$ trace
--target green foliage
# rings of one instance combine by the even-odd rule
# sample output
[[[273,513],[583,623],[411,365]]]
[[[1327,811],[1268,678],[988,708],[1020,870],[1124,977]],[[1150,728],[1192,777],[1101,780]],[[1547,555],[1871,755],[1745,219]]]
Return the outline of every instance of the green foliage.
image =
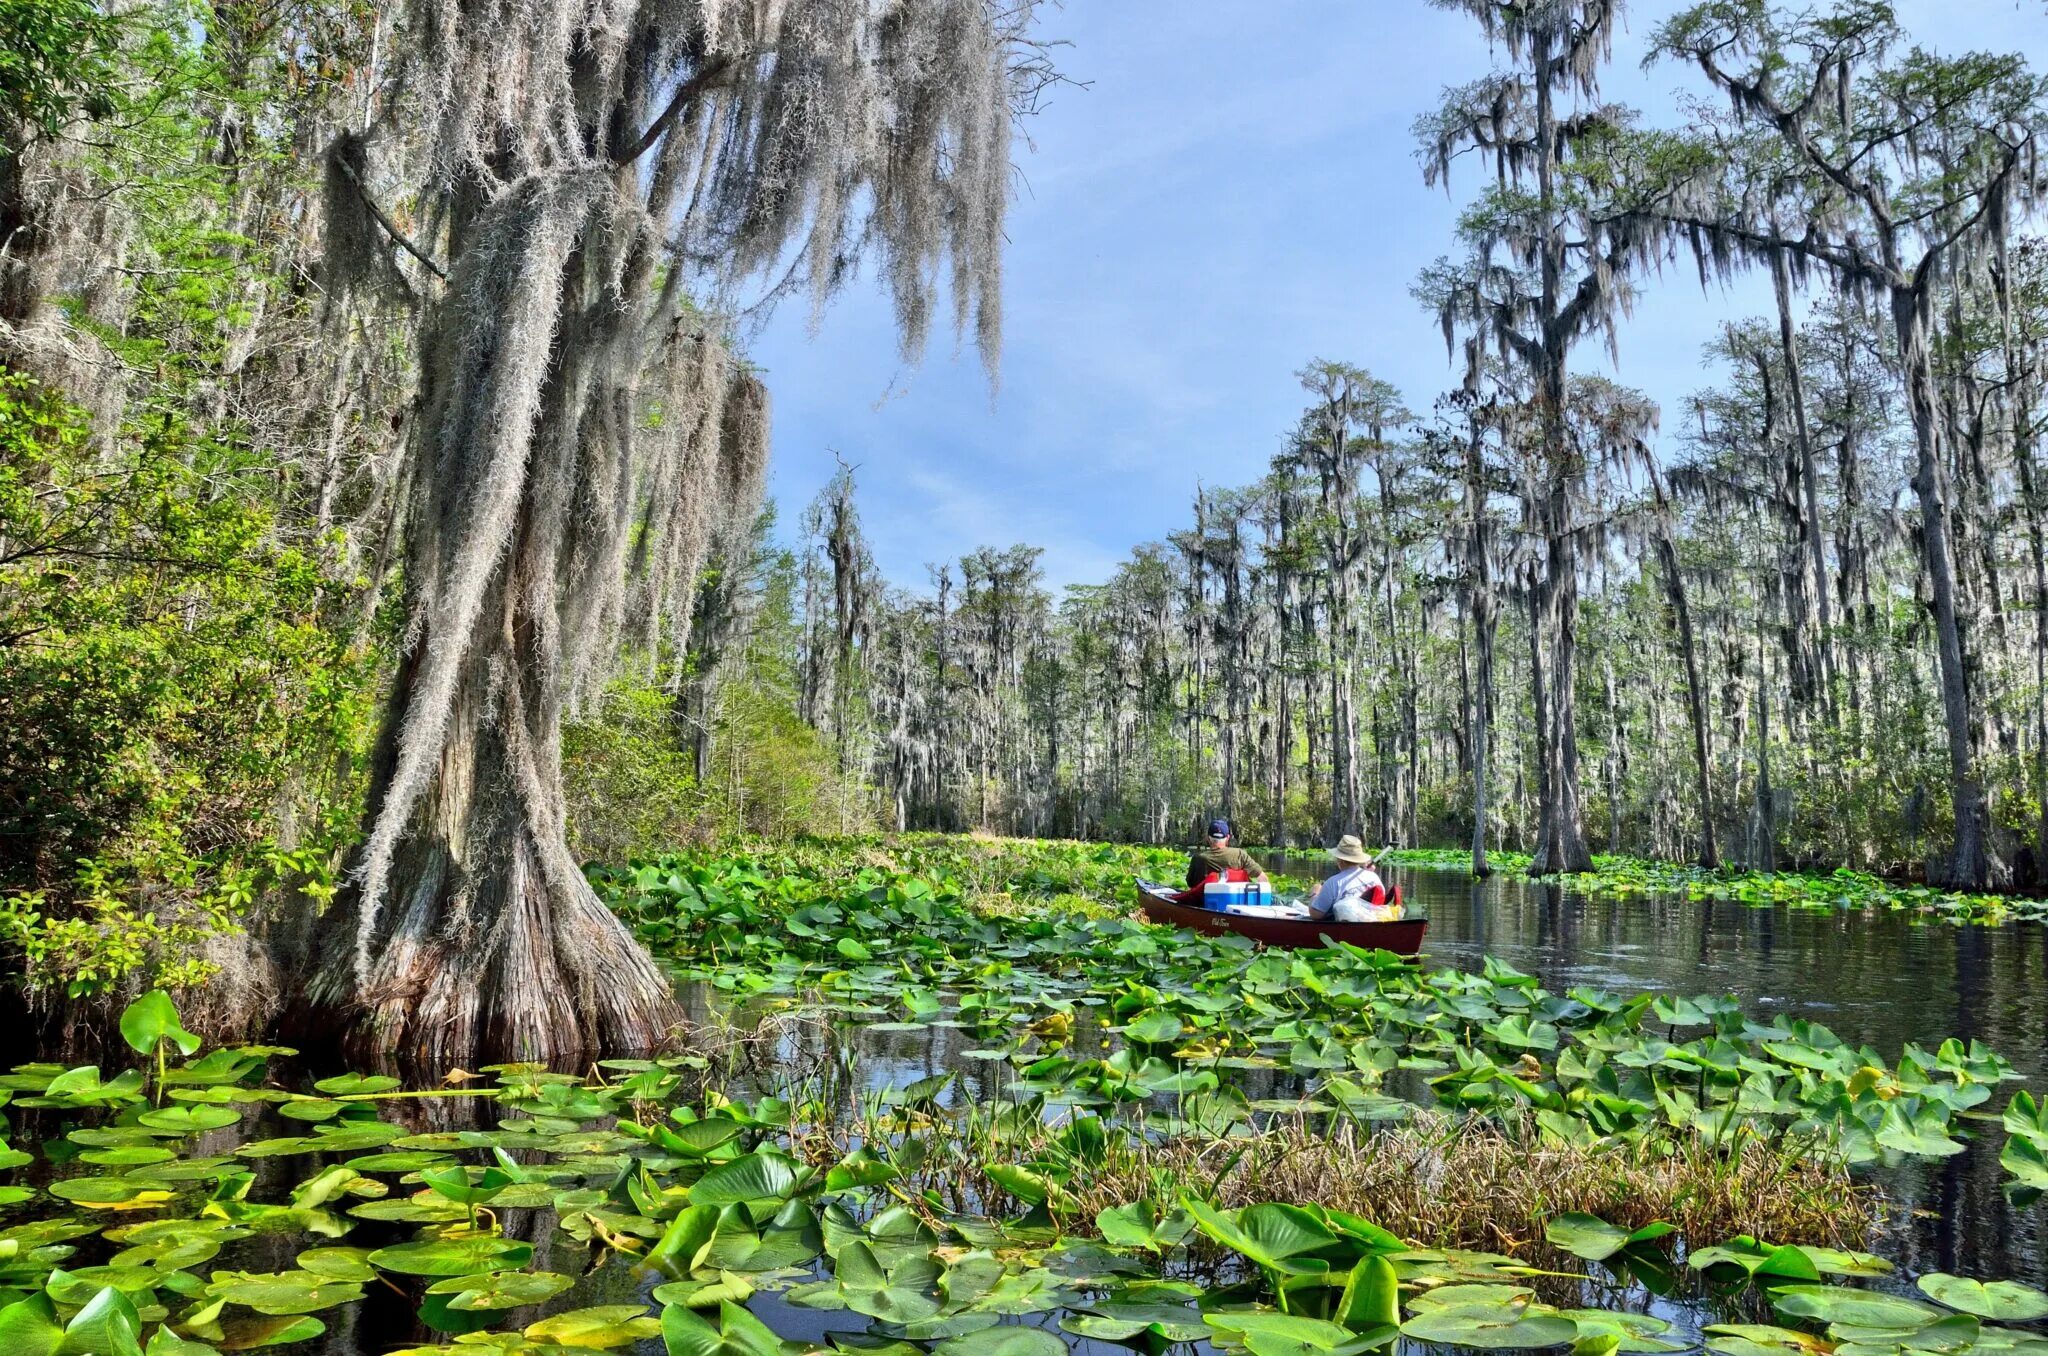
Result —
[[[677,740],[674,697],[653,688],[621,683],[608,692],[600,710],[591,717],[564,725],[563,758],[571,845],[584,860],[619,861],[647,855],[702,836],[705,801],[696,781],[692,759]]]
[[[9,277],[57,289],[33,300],[74,361],[60,371],[90,383],[71,398],[12,369],[0,375],[0,946],[13,982],[79,996],[136,981],[183,989],[214,973],[208,942],[238,928],[260,897],[288,886],[316,904],[332,891],[336,850],[352,823],[379,654],[364,580],[351,577],[337,533],[316,533],[301,497],[303,450],[293,444],[303,412],[278,396],[307,373],[304,326],[311,309],[301,228],[314,106],[348,74],[356,17],[321,6],[268,13],[242,7],[100,6],[65,0],[0,0],[0,90],[9,154],[33,155],[40,189],[26,195],[6,172],[9,249],[30,265]],[[48,371],[47,354],[30,344],[26,366]]]
[[[785,696],[742,678],[720,687],[714,706],[707,780],[699,782],[676,697],[660,690],[626,684],[614,686],[598,714],[564,728],[563,755],[571,844],[583,860],[616,863],[651,856],[682,843],[718,841],[742,835],[784,841],[809,833],[867,826],[871,816],[862,793],[847,783],[823,737],[799,718]]]
[[[91,0],[0,0],[0,101],[14,117],[53,130],[78,110],[95,117],[105,116],[112,108],[107,83],[112,72],[110,49],[119,29],[116,16]]]
[[[727,683],[720,691],[712,765],[705,789],[714,833],[719,838],[750,834],[782,841],[804,833],[859,832],[872,826],[872,812],[863,793],[842,776],[835,755],[820,732],[804,723],[785,694],[743,679]]]
[[[231,448],[165,420],[99,447],[82,412],[21,375],[0,379],[0,696],[0,931],[29,985],[60,984],[84,994],[152,963],[164,984],[185,985],[203,976],[188,954],[203,936],[229,928],[263,888],[301,876],[320,894],[335,826],[316,823],[301,852],[281,852],[267,842],[277,801],[292,787],[328,787],[349,794],[349,760],[365,743],[372,657],[333,621],[346,595],[304,552],[280,545],[257,465]]]

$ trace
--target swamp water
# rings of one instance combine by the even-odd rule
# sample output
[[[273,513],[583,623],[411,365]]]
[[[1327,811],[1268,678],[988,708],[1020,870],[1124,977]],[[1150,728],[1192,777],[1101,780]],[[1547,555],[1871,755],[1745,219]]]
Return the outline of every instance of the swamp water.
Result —
[[[1749,1012],[1824,1023],[1847,1043],[1894,1055],[1910,1043],[1932,1049],[1951,1037],[1980,1040],[2010,1060],[2028,1087],[2039,1088],[2048,1062],[2048,928],[1956,926],[1899,912],[1758,906],[1657,896],[1595,896],[1545,883],[1502,877],[1477,884],[1448,871],[1395,870],[1411,911],[1431,917],[1423,962],[1477,971],[1488,955],[1533,975],[1553,993],[1584,986],[1623,993],[1728,994]],[[1995,1137],[1968,1140],[1964,1152],[1934,1161],[1909,1159],[1865,1171],[1890,1197],[1877,1251],[1898,1265],[1900,1278],[1937,1271],[2048,1283],[2040,1206],[2009,1192]],[[992,1103],[1016,1091],[1012,1069],[986,1060],[987,1037],[942,1020],[928,1023],[848,1021],[826,1042],[852,1053],[872,1094],[937,1074],[954,1076],[942,1100]],[[1308,1079],[1286,1070],[1244,1070],[1237,1081],[1254,1100],[1304,1096]],[[1701,1299],[1676,1302],[1637,1296],[1686,1335],[1726,1312]],[[830,1327],[815,1314],[762,1299],[778,1313],[777,1330],[814,1339]],[[1279,859],[1273,868],[1304,876],[1315,874],[1314,862]],[[1912,1287],[1895,1278],[1877,1283],[1906,1294]]]
[[[1765,1018],[1781,1014],[1823,1023],[1851,1045],[1872,1047],[1890,1058],[1911,1042],[1930,1049],[1947,1039],[1980,1040],[2008,1060],[2037,1094],[2048,1085],[2048,926],[1958,926],[1901,912],[1785,908],[1643,896],[1594,898],[1552,885],[1496,878],[1481,884],[1444,872],[1396,872],[1411,906],[1432,919],[1424,954],[1432,962],[1476,969],[1487,953],[1527,971],[1558,992],[1582,984],[1631,993],[1732,994],[1746,1010]],[[2043,1205],[2013,1206],[2003,1190],[1995,1140],[1978,1139],[1938,1164],[1912,1160],[1875,1176],[1907,1213],[1881,1250],[1908,1272],[1947,1271],[2048,1283]]]
[[[712,1269],[650,1271],[620,1249],[646,1250],[675,1229],[650,1223],[637,1238],[620,1232],[633,1214],[668,1217],[655,1181],[600,1190],[622,1147],[618,1137],[597,1129],[566,1083],[535,1079],[503,1105],[459,1100],[380,1104],[390,1130],[349,1131],[361,1085],[329,1084],[322,1096],[252,1109],[240,1126],[204,1128],[180,1152],[197,1154],[195,1179],[225,1201],[202,1212],[246,1231],[193,1271],[204,1277],[225,1270],[288,1274],[309,1245],[326,1248],[319,1260],[339,1286],[360,1285],[362,1297],[323,1307],[316,1292],[304,1303],[321,1314],[325,1332],[293,1331],[289,1311],[262,1324],[229,1325],[213,1349],[242,1351],[284,1338],[276,1349],[303,1352],[371,1352],[454,1340],[419,1326],[413,1316],[423,1286],[440,1289],[440,1333],[463,1327],[462,1313],[449,1310],[458,1264],[485,1293],[471,1313],[499,1330],[472,1334],[458,1350],[667,1350],[695,1356],[772,1356],[765,1331],[741,1331],[736,1316],[656,1336],[652,1315],[679,1293],[690,1304],[717,1298],[718,1281],[688,1278],[747,1276],[734,1289],[777,1336],[809,1344],[908,1355],[907,1336],[948,1356],[1049,1356],[1051,1341],[1107,1353],[1129,1348],[1074,1333],[1073,1310],[1043,1303],[1048,1294],[1084,1305],[1118,1283],[1143,1287],[1087,1248],[1040,1265],[1008,1259],[994,1299],[946,1305],[1002,1326],[983,1329],[927,1312],[937,1303],[908,1295],[915,1279],[893,1274],[922,1245],[860,1217],[885,1268],[857,1310],[793,1305],[781,1279],[714,1236],[697,1255]],[[1816,912],[1647,898],[1599,899],[1504,878],[1477,887],[1455,874],[1398,871],[1411,910],[1432,917],[1425,963],[1478,971],[1489,953],[1559,994],[1579,986],[1616,993],[1730,994],[1761,1021],[1777,1014],[1825,1023],[1850,1046],[1869,1044],[1890,1060],[1909,1042],[1931,1049],[1949,1037],[1977,1038],[2009,1060],[2027,1081],[2007,1083],[1988,1107],[1994,1114],[2013,1087],[2041,1089],[2048,982],[2048,928],[1966,928],[1921,924],[1902,914]],[[938,1074],[951,1080],[929,1095],[934,1110],[1018,1096],[1020,1070],[987,1020],[957,1025],[952,1004],[908,1014],[888,1011],[889,984],[878,978],[849,1019],[791,1024],[773,1047],[748,1051],[753,1067],[722,1085],[741,1093],[771,1090],[786,1070],[832,1085],[832,1097],[881,1103]],[[1899,1265],[1899,1273],[1863,1282],[1877,1291],[1916,1296],[1908,1278],[1933,1271],[2042,1284],[2046,1280],[2038,1205],[2014,1203],[1999,1163],[1999,1136],[1971,1134],[1962,1153],[1874,1166],[1864,1175],[1883,1184],[1899,1208],[1876,1250]],[[1576,1301],[1605,1309],[1651,1313],[1672,1324],[1664,1341],[1698,1344],[1702,1326],[1721,1319],[1771,1320],[1755,1291],[1709,1299],[1695,1285],[1676,1298],[1659,1298],[1589,1264],[1590,1282]],[[166,1223],[151,1234],[154,1207],[105,1203],[88,1200],[15,1202],[0,1219],[9,1228],[64,1211],[96,1230],[130,1226],[123,1266],[150,1265],[149,1254],[198,1245]],[[440,1173],[446,1189],[408,1215],[405,1202],[421,1183],[381,1173],[391,1187],[377,1218],[330,1239],[301,1233],[321,1212],[357,1206],[349,1167],[320,1189],[323,1166],[352,1164],[368,1173],[403,1168]],[[419,1228],[465,1233],[464,1192],[479,1196],[504,1233],[472,1259],[426,1257],[427,1273],[389,1271],[376,1249],[404,1248]],[[750,1211],[758,1232],[746,1242],[764,1254],[803,1231],[775,1229],[786,1213],[769,1207],[786,1182],[695,1190],[721,1212]],[[692,979],[681,986],[692,1015],[706,1030],[726,1028],[737,1015],[775,1004]],[[1232,1080],[1256,1103],[1303,1097],[1314,1079],[1293,1068],[1238,1068]],[[1328,1332],[1224,1335],[1225,1345],[1250,1347],[1255,1356],[1305,1356],[1341,1348]],[[488,1294],[500,1266],[551,1271],[561,1289],[537,1307],[509,1309],[496,1301],[521,1298],[515,1282],[501,1295]],[[1453,1325],[1451,1346],[1482,1347],[1559,1340],[1554,1318],[1523,1330],[1496,1322],[1486,1331]],[[59,1305],[122,1278],[86,1268],[108,1260],[108,1246],[81,1234]],[[476,1162],[503,1149],[516,1162],[541,1149],[560,1176],[495,1181]],[[112,1174],[151,1155],[117,1132],[95,1150],[109,1166],[65,1165],[59,1175]],[[239,1164],[226,1156],[249,1142],[319,1141],[330,1132],[335,1152],[305,1159],[288,1145]],[[1004,1254],[998,1239],[963,1236],[953,1242],[955,1262],[931,1271],[924,1291],[970,1290],[950,1269],[969,1243]],[[37,1110],[13,1117],[17,1147],[75,1121]],[[1716,1349],[1734,1356],[1789,1356],[1798,1349],[1740,1336],[1722,1335]],[[1084,1011],[1071,1034],[1071,1050],[1105,1052],[1100,1013]],[[188,1288],[146,1296],[175,1319],[207,1297]],[[23,1237],[13,1266],[0,1266],[0,1285],[23,1286],[34,1274],[24,1263],[36,1240]],[[285,1312],[301,1307],[290,1292],[259,1281],[241,1291]],[[846,1222],[826,1219],[824,1244],[845,1271]],[[657,1170],[683,1165],[693,1148],[653,1145]],[[1195,1332],[1170,1324],[1129,1341],[1156,1346]],[[1182,1303],[1186,1292],[1124,1293],[1123,1303]],[[208,1166],[253,1170],[250,1182],[222,1188]],[[586,1317],[582,1327],[547,1328],[545,1316],[572,1309]],[[1966,1351],[1971,1342],[1912,1347],[1893,1334],[1898,1351]],[[1987,1326],[1976,1349],[2016,1349]],[[174,1356],[200,1351],[201,1326],[191,1344],[151,1346]],[[40,1164],[16,1177],[47,1188],[53,1175]],[[611,1078],[653,1080],[660,1071],[617,1068]],[[1500,1284],[1482,1265],[1453,1281]],[[0,1351],[43,1351],[10,1343],[12,1331],[0,1320]],[[1660,1350],[1654,1340],[1628,1340],[1625,1350]],[[881,1335],[863,1335],[865,1315],[877,1316]],[[743,1106],[715,1113],[745,1121],[751,1113]],[[554,1228],[562,1217],[575,1221],[572,1238]],[[889,1230],[914,1225],[898,1210]],[[322,1101],[341,1107],[321,1120]],[[450,1180],[448,1164],[470,1163]],[[1021,1296],[1004,1303],[1005,1285]]]
[[[1534,976],[1553,993],[1585,985],[1619,993],[1728,994],[1761,1018],[1779,1014],[1825,1024],[1851,1046],[1869,1046],[1892,1059],[1910,1042],[1931,1049],[1950,1037],[1979,1040],[2008,1060],[2037,1094],[2048,1087],[2048,925],[1959,926],[1902,912],[1760,906],[1649,895],[1597,896],[1543,882],[1499,876],[1477,883],[1455,872],[1394,868],[1387,878],[1400,886],[1409,911],[1431,919],[1422,961],[1477,971],[1488,954]],[[1934,1271],[2019,1279],[2048,1288],[2048,1203],[2015,1204],[2006,1191],[1995,1138],[1980,1138],[1938,1163],[1910,1160],[1868,1174],[1885,1188],[1895,1207],[1880,1250],[1908,1275]],[[961,1056],[987,1042],[964,1030],[934,1026],[916,1032],[874,1031],[849,1024],[841,1034],[859,1054],[871,1088],[901,1087],[932,1073],[955,1072],[959,1097],[985,1101],[1000,1098],[1012,1077],[1008,1068]],[[1301,1079],[1254,1069],[1243,1076],[1253,1097],[1299,1096]],[[1269,868],[1305,878],[1326,872],[1315,859],[1273,856]]]

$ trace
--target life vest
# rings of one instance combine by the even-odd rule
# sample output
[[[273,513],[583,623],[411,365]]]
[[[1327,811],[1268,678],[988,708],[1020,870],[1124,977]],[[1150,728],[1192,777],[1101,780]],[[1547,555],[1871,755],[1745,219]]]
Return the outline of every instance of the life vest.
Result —
[[[1401,918],[1404,913],[1404,906],[1399,885],[1388,887],[1383,884],[1370,889],[1365,900],[1370,907],[1386,910],[1385,921],[1392,921]]]

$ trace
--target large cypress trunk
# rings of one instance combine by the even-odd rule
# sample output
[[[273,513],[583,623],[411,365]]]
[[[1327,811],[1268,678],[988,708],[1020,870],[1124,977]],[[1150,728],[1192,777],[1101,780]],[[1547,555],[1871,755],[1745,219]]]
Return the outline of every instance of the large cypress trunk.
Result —
[[[567,846],[558,731],[560,695],[534,674],[554,670],[531,654],[544,632],[507,589],[489,641],[466,666],[433,789],[421,799],[392,861],[386,898],[369,925],[367,965],[359,970],[357,940],[365,931],[359,889],[346,896],[323,925],[307,995],[310,1018],[301,1038],[333,1037],[351,1060],[381,1061],[397,1055],[426,1068],[525,1059],[568,1068],[601,1056],[643,1053],[658,1044],[679,1017],[667,979],[588,884]],[[398,728],[419,691],[419,664],[410,662],[398,678],[387,728]],[[379,794],[390,786],[393,758],[379,757]]]
[[[502,1059],[565,1063],[652,1047],[674,1019],[671,994],[657,967],[595,896],[569,851],[558,731],[570,680],[564,646],[591,648],[617,593],[602,582],[618,575],[634,499],[627,444],[606,436],[606,411],[631,405],[633,374],[610,360],[628,329],[587,304],[591,280],[611,272],[584,252],[603,179],[586,173],[535,177],[509,189],[483,212],[424,334],[418,489],[407,567],[409,634],[373,765],[366,840],[348,875],[348,889],[323,921],[294,1024],[302,1037],[339,1043],[352,1060],[400,1057],[424,1067]]]

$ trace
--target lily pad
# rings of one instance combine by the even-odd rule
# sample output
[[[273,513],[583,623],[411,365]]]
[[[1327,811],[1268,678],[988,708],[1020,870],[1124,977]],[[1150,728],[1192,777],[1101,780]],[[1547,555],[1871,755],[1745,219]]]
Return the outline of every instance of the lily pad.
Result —
[[[316,1090],[331,1097],[362,1096],[396,1090],[402,1086],[400,1079],[386,1075],[370,1075],[354,1073],[347,1073],[318,1080],[313,1086]]]
[[[1574,1321],[1555,1312],[1531,1306],[1517,1304],[1434,1307],[1418,1313],[1400,1326],[1402,1334],[1416,1340],[1484,1349],[1533,1348],[1550,1347],[1572,1342],[1579,1332]]]
[[[240,1112],[221,1106],[198,1104],[174,1104],[143,1113],[137,1117],[138,1123],[153,1130],[183,1136],[234,1125],[241,1120]]]
[[[448,1308],[469,1312],[500,1310],[542,1303],[576,1284],[574,1277],[551,1272],[501,1271],[444,1279],[429,1286],[426,1294],[449,1295]]]
[[[1985,1282],[1934,1272],[1919,1278],[1916,1284],[1923,1293],[1949,1308],[2000,1322],[2032,1322],[2048,1316],[2048,1295],[2030,1286],[2007,1280]]]
[[[1790,1285],[1772,1291],[1772,1304],[1783,1314],[1830,1323],[1846,1323],[1875,1328],[1917,1328],[1942,1317],[1942,1311],[1924,1303],[1899,1296],[1844,1286]]]
[[[523,1330],[523,1335],[530,1340],[552,1342],[561,1346],[607,1350],[661,1335],[663,1325],[641,1305],[605,1305],[567,1311],[534,1323]]]
[[[119,1030],[125,1042],[138,1053],[148,1055],[156,1053],[160,1042],[169,1042],[187,1056],[194,1054],[200,1046],[200,1038],[181,1028],[179,1015],[170,997],[161,991],[153,990],[138,997],[125,1008],[119,1019]]]
[[[1395,1335],[1394,1330],[1358,1335],[1336,1324],[1309,1317],[1265,1311],[1220,1311],[1204,1314],[1205,1322],[1222,1338],[1245,1347],[1256,1356],[1349,1356],[1383,1343]]]
[[[721,1205],[756,1201],[784,1199],[795,1190],[801,1179],[794,1161],[780,1154],[758,1151],[713,1167],[688,1190],[691,1204]]]
[[[367,1282],[376,1279],[376,1270],[368,1263],[369,1249],[336,1246],[311,1248],[300,1252],[293,1260],[299,1268],[330,1279],[349,1281]]]
[[[1168,1044],[1180,1038],[1185,1029],[1183,1022],[1171,1012],[1155,1008],[1141,1014],[1126,1026],[1124,1033],[1127,1039],[1141,1044],[1156,1045]]]
[[[1014,1325],[989,1329],[969,1336],[955,1337],[939,1343],[934,1349],[935,1356],[1066,1356],[1067,1344],[1055,1334],[1040,1328]]]
[[[85,1206],[109,1208],[149,1201],[163,1202],[171,1199],[172,1193],[153,1183],[128,1177],[88,1176],[59,1180],[48,1188],[51,1195]]]
[[[755,1291],[755,1286],[746,1276],[730,1271],[721,1271],[715,1275],[665,1283],[650,1292],[653,1299],[665,1305],[672,1304],[694,1309],[712,1307],[728,1302],[743,1304]]]
[[[310,1316],[285,1316],[251,1315],[221,1323],[222,1336],[211,1343],[223,1352],[238,1352],[292,1344],[315,1339],[327,1330],[321,1319]]]
[[[1663,1238],[1675,1232],[1675,1227],[1659,1220],[1632,1231],[1584,1213],[1565,1213],[1546,1222],[1545,1235],[1551,1244],[1584,1259],[1601,1262],[1628,1248]]]
[[[1335,1244],[1337,1237],[1308,1211],[1298,1206],[1271,1203],[1252,1206],[1236,1212],[1221,1212],[1190,1196],[1183,1205],[1201,1231],[1216,1242],[1239,1253],[1258,1266],[1275,1273],[1297,1274],[1328,1270],[1328,1262],[1308,1255]]]
[[[362,1299],[364,1292],[360,1284],[328,1278],[309,1271],[299,1271],[265,1275],[238,1275],[233,1279],[216,1283],[209,1288],[212,1296],[266,1315],[298,1315],[310,1313]]]
[[[423,1240],[377,1249],[368,1255],[368,1262],[382,1270],[421,1276],[465,1276],[494,1269],[524,1266],[531,1259],[533,1248],[531,1244],[492,1236],[475,1236],[459,1238]]]
[[[720,1304],[719,1321],[716,1326],[690,1309],[678,1304],[669,1304],[662,1312],[659,1327],[668,1356],[782,1356],[783,1346],[780,1338],[760,1320],[739,1304],[727,1301]]]
[[[941,1277],[940,1267],[927,1256],[911,1255],[886,1268],[868,1243],[858,1240],[843,1247],[836,1257],[831,1280],[794,1287],[786,1296],[791,1304],[819,1308],[843,1308],[888,1322],[902,1323],[936,1316],[942,1305],[932,1292]]]

